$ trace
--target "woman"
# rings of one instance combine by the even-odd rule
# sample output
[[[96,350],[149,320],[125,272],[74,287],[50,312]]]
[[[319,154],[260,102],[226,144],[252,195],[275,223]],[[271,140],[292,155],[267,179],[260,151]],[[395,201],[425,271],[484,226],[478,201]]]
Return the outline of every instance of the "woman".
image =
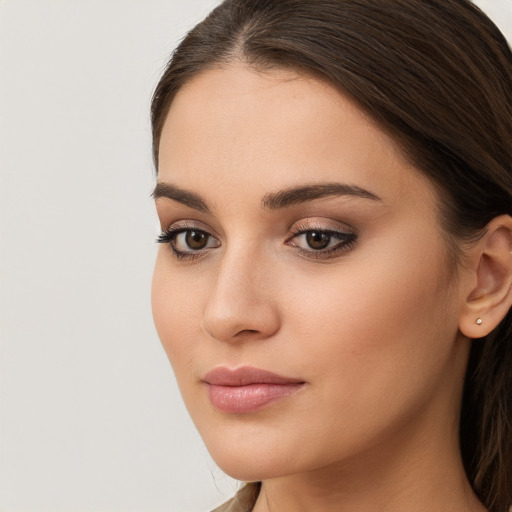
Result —
[[[152,107],[154,155],[159,177],[154,193],[162,230],[153,283],[153,310],[157,330],[172,364],[188,410],[214,459],[227,474],[250,483],[222,511],[480,511],[505,512],[512,501],[512,316],[512,54],[499,30],[468,0],[227,0],[191,31],[177,49],[155,91]]]

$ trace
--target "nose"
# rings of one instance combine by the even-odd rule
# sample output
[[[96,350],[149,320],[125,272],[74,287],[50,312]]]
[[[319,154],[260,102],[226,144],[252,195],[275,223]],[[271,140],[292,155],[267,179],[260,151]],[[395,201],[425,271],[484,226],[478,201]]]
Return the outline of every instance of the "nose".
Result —
[[[215,283],[210,290],[206,303],[203,315],[202,326],[209,336],[217,340],[225,342],[239,342],[245,340],[261,340],[269,338],[279,330],[280,324],[280,317],[272,280],[266,264],[259,258],[253,254],[247,254],[243,252],[224,257],[218,266]]]

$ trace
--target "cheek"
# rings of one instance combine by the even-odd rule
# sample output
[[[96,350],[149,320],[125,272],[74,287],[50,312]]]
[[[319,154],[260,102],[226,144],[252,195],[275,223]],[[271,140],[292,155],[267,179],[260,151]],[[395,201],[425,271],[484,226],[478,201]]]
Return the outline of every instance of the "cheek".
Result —
[[[195,342],[198,338],[197,334],[200,329],[200,322],[201,294],[195,292],[189,284],[185,275],[181,272],[173,271],[169,263],[170,256],[165,250],[160,249],[156,262],[153,276],[151,296],[153,316],[156,329],[163,346],[177,376],[190,370],[194,359]]]
[[[321,269],[314,277],[308,272],[293,281],[301,286],[288,287],[288,324],[295,334],[291,336],[296,342],[296,351],[308,355],[302,361],[304,373],[312,379],[331,383],[324,390],[336,390],[334,400],[373,407],[385,404],[386,390],[395,398],[406,388],[413,394],[434,383],[443,363],[449,356],[451,338],[457,334],[457,324],[443,280],[444,263],[437,248],[419,252],[412,248],[396,246],[396,250],[379,250],[379,259],[366,260],[362,253],[359,258],[356,253],[335,268]]]

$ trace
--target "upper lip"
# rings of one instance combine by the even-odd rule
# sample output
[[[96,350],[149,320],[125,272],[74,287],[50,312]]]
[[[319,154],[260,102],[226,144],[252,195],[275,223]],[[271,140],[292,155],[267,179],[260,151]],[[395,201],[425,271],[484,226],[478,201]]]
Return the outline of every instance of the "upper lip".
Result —
[[[266,370],[256,368],[248,366],[244,366],[235,369],[231,369],[226,367],[217,367],[210,371],[204,376],[203,381],[211,385],[226,386],[241,386],[260,383],[269,384],[279,384],[283,385],[300,384],[305,382],[300,379],[285,377]]]

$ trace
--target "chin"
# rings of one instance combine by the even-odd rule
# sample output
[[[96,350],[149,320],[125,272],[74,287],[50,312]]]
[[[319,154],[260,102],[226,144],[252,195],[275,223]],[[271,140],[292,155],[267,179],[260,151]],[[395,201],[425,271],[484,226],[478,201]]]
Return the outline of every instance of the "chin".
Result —
[[[293,459],[279,448],[279,444],[273,443],[263,433],[244,436],[228,435],[221,436],[217,439],[212,439],[211,430],[208,437],[203,439],[211,456],[219,468],[225,473],[234,479],[247,482],[264,480],[284,476],[294,472],[292,465]]]
[[[263,453],[261,455],[261,460],[252,458],[246,454],[241,453],[231,456],[223,454],[219,457],[211,455],[220,469],[229,476],[237,480],[246,482],[261,481],[285,476],[293,472],[282,467],[283,461],[279,461],[279,465],[277,465]]]

